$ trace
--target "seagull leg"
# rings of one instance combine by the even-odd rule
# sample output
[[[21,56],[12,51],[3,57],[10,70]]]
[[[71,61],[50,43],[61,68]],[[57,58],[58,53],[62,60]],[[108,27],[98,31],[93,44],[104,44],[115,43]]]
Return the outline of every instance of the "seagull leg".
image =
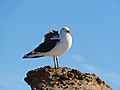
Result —
[[[56,56],[57,68],[59,67],[58,58],[57,56]]]
[[[56,56],[53,56],[54,64],[54,68],[56,68]]]

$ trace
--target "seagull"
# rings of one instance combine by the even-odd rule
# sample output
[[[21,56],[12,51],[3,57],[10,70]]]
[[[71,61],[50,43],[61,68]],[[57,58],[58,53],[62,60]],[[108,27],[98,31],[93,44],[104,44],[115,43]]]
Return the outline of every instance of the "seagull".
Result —
[[[54,61],[54,67],[57,68],[59,67],[58,59],[58,55],[59,56],[63,54],[70,49],[70,48],[72,44],[72,38],[70,34],[70,29],[67,27],[63,27],[60,31],[60,33],[57,32],[59,31],[54,30],[50,31],[46,34],[44,35],[44,39],[42,43],[40,45],[30,52],[24,55],[23,58],[37,58],[47,56],[52,56]]]

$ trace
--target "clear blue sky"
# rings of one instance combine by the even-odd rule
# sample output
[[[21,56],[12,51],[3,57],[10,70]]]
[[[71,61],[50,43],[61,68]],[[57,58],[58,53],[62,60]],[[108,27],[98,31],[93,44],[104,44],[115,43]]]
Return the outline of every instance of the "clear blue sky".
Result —
[[[96,74],[113,88],[113,90],[120,90],[120,33],[120,0],[0,0],[0,57],[0,90],[30,90],[29,86],[24,82],[24,78],[26,74],[29,70],[44,66],[49,65],[53,66],[53,62],[52,57],[45,57],[37,59],[25,60],[22,59],[22,56],[36,47],[41,41],[45,33],[54,28],[60,30],[64,26],[69,26],[71,30],[72,38],[73,36],[73,44],[70,51],[61,56],[59,61],[61,66],[66,66],[77,69],[83,72],[95,73]]]

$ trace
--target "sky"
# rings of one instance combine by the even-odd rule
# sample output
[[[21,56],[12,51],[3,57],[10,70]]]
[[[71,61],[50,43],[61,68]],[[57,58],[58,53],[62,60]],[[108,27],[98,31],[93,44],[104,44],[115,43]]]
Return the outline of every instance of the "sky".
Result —
[[[0,62],[0,90],[30,90],[30,87],[25,83],[24,78],[29,70],[31,70],[48,65],[53,66],[53,62],[52,57],[44,57],[36,59],[30,59],[22,60],[22,56],[32,50],[40,44],[43,38],[44,34],[53,29],[60,31],[61,27],[67,26],[70,28],[73,41],[71,49],[63,55],[59,57],[59,62],[61,67],[68,67],[73,68],[79,70],[84,73],[94,73],[107,83],[113,90],[120,90],[120,69],[119,71],[120,65],[120,0],[0,0]]]

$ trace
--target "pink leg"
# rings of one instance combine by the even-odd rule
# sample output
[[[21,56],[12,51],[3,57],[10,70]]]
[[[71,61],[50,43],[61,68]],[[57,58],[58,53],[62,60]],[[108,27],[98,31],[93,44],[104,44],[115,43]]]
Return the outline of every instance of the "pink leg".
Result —
[[[59,67],[58,58],[57,56],[56,56],[57,68]]]
[[[54,68],[57,68],[56,63],[56,56],[53,56],[54,64]]]

